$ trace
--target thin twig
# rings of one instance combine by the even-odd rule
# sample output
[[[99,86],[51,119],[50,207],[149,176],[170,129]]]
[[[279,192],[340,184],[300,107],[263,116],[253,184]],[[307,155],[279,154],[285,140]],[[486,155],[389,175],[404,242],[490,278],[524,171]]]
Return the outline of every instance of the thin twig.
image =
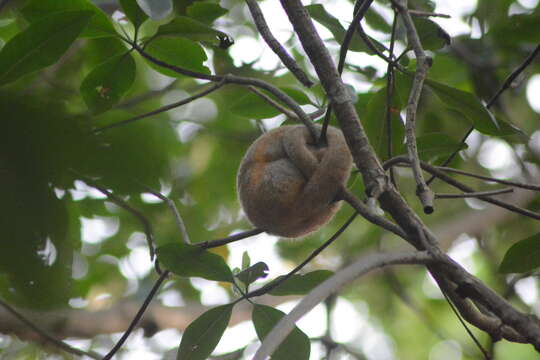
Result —
[[[423,17],[434,17],[451,18],[451,16],[446,14],[429,12],[425,11],[424,11],[409,9],[409,13],[414,16]]]
[[[481,175],[476,174],[461,170],[453,168],[440,166],[436,166],[437,170],[459,174],[475,178],[497,183],[516,187],[536,191],[540,191],[540,185],[531,184],[499,179],[487,176]]]
[[[85,351],[75,348],[64,342],[60,340],[55,338],[46,331],[42,329],[36,325],[31,321],[17,311],[17,310],[1,299],[0,300],[0,305],[2,306],[15,317],[34,331],[47,341],[51,343],[55,346],[69,353],[80,356],[87,356],[93,359],[101,360],[101,355],[93,351]]]
[[[135,316],[132,320],[128,328],[119,340],[109,352],[103,358],[103,360],[107,360],[111,359],[122,346],[136,326],[144,314],[144,313],[165,279],[169,276],[170,272],[168,270],[163,272],[155,283],[151,290],[145,299],[141,307]]]
[[[527,68],[534,59],[540,52],[540,43],[536,47],[518,67],[507,77],[501,86],[498,90],[488,102],[485,108],[489,109],[498,99],[502,93],[506,90],[511,87],[512,82]],[[449,164],[459,152],[461,149],[461,145],[465,143],[465,142],[473,131],[475,126],[471,126],[461,140],[459,145],[457,149],[440,165],[445,166]],[[435,177],[431,177],[427,183],[431,183]]]
[[[222,82],[225,84],[235,84],[249,86],[254,86],[260,88],[269,92],[289,107],[298,117],[308,129],[312,138],[316,143],[318,140],[318,132],[314,124],[311,119],[295,101],[288,95],[275,86],[260,79],[244,77],[232,75],[214,75],[202,73],[182,68],[165,62],[154,57],[146,52],[137,44],[126,39],[123,40],[128,42],[142,57],[155,64],[163,67],[180,74],[191,77],[216,82]]]
[[[390,221],[386,218],[382,216],[378,215],[365,204],[356,197],[353,193],[348,190],[343,190],[341,195],[343,200],[345,201],[358,212],[366,219],[372,223],[381,227],[405,239],[407,238],[407,234],[396,224]]]
[[[116,107],[119,108],[129,108],[139,104],[145,101],[168,92],[176,86],[179,80],[174,80],[166,86],[160,89],[147,91],[142,94],[125,100],[119,103]]]
[[[308,312],[331,294],[336,292],[346,285],[372,271],[376,269],[391,265],[402,264],[425,264],[433,261],[430,255],[425,252],[413,251],[415,252],[398,253],[371,254],[364,256],[345,268],[338,271],[331,277],[319,285],[307,295],[285,316],[279,321],[265,338],[252,360],[263,360],[268,358],[291,331],[294,327],[296,322]]]
[[[185,224],[175,204],[171,199],[157,191],[154,190],[148,186],[142,185],[147,191],[160,199],[165,202],[170,209],[174,216],[175,221],[178,229],[185,244],[190,244],[191,242]]]
[[[294,120],[299,121],[298,116],[293,112],[286,108],[266,94],[258,89],[252,86],[248,86],[247,88],[266,102],[271,106],[275,108],[284,114],[289,118]],[[308,114],[309,117],[313,120],[319,118],[326,111],[322,108]]]
[[[506,188],[504,189],[495,190],[491,191],[475,192],[460,194],[450,194],[436,193],[435,195],[435,199],[446,199],[469,198],[479,198],[483,196],[489,196],[502,194],[514,192],[512,188]]]
[[[421,167],[432,175],[453,186],[458,189],[467,193],[474,193],[475,191],[471,188],[449,176],[435,167],[425,162],[421,162]],[[513,212],[538,220],[540,220],[540,214],[502,201],[485,196],[477,197],[484,201],[506,209]],[[405,156],[398,156],[385,162],[382,166],[386,169],[397,164],[409,164],[409,159]]]
[[[393,157],[393,141],[392,122],[393,102],[395,82],[395,72],[394,67],[389,61],[387,68],[386,109],[385,107],[386,134],[387,140],[387,158],[389,159]],[[389,56],[390,58],[394,56],[395,39],[397,24],[397,14],[394,10],[394,14],[392,24],[389,52]],[[395,179],[395,175],[393,169],[390,169],[389,173],[391,182],[397,189],[397,183]],[[358,32],[364,34],[368,40],[369,39],[359,24]]]
[[[219,247],[227,244],[262,233],[264,231],[260,229],[254,229],[235,234],[225,238],[218,239],[201,242],[194,244],[194,245],[202,247],[204,249]]]
[[[244,296],[247,298],[264,295],[269,292],[273,289],[277,287],[299,271],[332,243],[347,229],[357,216],[358,212],[355,211],[333,236],[320,246],[314,251],[300,264],[284,276],[276,279],[260,288],[249,293]]]
[[[407,38],[414,51],[417,61],[415,74],[407,105],[406,114],[406,143],[413,173],[417,186],[416,192],[422,204],[425,213],[429,214],[433,212],[434,208],[433,204],[434,194],[428,186],[424,178],[421,170],[417,147],[415,130],[416,126],[416,117],[418,105],[422,91],[423,86],[430,64],[424,51],[413,21],[407,8],[407,0],[399,0],[399,6],[396,7],[402,18],[407,31]]]
[[[273,35],[270,30],[267,24],[263,14],[256,0],[246,0],[249,9],[257,29],[264,40],[273,52],[279,57],[282,62],[301,83],[308,88],[314,85],[314,81],[311,81],[295,60],[285,49]]]
[[[152,111],[124,120],[115,123],[99,128],[93,130],[92,133],[97,134],[109,129],[124,125],[152,116],[162,113],[189,103],[195,100],[205,96],[215,91],[225,85],[224,81],[221,81],[194,95],[187,98],[171,104],[164,106]]]
[[[143,227],[147,240],[151,260],[153,260],[155,255],[155,250],[154,248],[155,244],[152,227],[150,223],[146,218],[143,213],[129,205],[125,200],[109,191],[109,190],[101,186],[94,181],[87,177],[82,176],[78,173],[77,175],[81,176],[82,180],[92,187],[96,189],[106,196],[112,202],[123,209],[129,212],[139,220]]]
[[[342,74],[345,63],[346,57],[348,51],[354,34],[356,29],[359,25],[361,20],[369,8],[373,0],[357,0],[355,6],[355,10],[354,17],[352,21],[347,30],[340,48],[339,60],[338,63],[337,70],[340,76]],[[326,143],[326,135],[327,129],[329,125],[330,120],[332,111],[332,104],[331,101],[327,108],[321,131],[320,138],[319,138],[322,143]]]

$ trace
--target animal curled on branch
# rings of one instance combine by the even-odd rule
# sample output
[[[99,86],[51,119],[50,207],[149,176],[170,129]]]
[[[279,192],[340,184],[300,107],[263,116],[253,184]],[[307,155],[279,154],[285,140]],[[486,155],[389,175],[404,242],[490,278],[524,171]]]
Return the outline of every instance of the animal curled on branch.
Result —
[[[284,237],[300,237],[317,230],[331,219],[338,210],[341,204],[336,198],[348,179],[352,164],[352,157],[340,129],[329,127],[327,133],[327,144],[317,146],[305,125],[279,127],[261,136],[251,145],[242,161],[238,172],[237,187],[240,202],[249,221],[255,226],[269,233]]]

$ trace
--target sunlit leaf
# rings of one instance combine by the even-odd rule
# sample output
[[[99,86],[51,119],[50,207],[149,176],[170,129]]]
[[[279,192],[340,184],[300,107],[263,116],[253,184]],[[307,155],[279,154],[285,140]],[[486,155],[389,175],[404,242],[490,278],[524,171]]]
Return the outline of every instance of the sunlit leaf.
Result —
[[[89,20],[94,14],[90,11],[66,11],[68,12],[55,13],[31,24],[27,29],[13,37],[0,51],[0,85],[8,83],[16,80],[23,75],[36,71],[53,64],[61,57],[85,27]]]
[[[189,325],[183,334],[177,355],[177,360],[204,360],[208,358],[219,342],[230,320],[233,304],[227,304],[211,309],[204,313]]]
[[[197,246],[180,243],[171,243],[158,247],[157,252],[158,258],[161,264],[167,269],[178,275],[189,277],[199,277],[211,280],[229,282],[233,281],[232,272],[225,262],[222,257],[207,251]]]
[[[272,360],[289,360],[293,359],[298,360],[308,360],[310,355],[310,341],[306,334],[295,326],[293,329],[272,355]],[[285,314],[281,311],[265,305],[255,304],[253,310],[252,315],[252,319],[258,338],[262,341]]]

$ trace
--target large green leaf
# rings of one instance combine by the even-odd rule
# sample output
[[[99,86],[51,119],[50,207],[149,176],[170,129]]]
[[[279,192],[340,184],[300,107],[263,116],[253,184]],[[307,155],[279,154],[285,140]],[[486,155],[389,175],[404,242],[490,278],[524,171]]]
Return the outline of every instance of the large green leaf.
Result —
[[[262,119],[274,117],[282,113],[281,112],[257,95],[250,92],[243,96],[239,99],[233,102],[230,108],[230,111],[235,114],[249,119]]]
[[[271,356],[271,360],[289,360],[293,359],[298,360],[308,360],[310,355],[310,341],[306,334],[302,332],[296,325],[294,328]],[[262,341],[285,314],[281,311],[265,305],[255,304],[253,310],[252,315],[252,319],[258,338]]]
[[[204,360],[208,358],[219,342],[230,320],[233,304],[227,304],[212,309],[204,313],[189,325],[183,334],[177,355],[177,360]]]
[[[540,232],[534,235],[518,242],[511,246],[504,256],[503,260],[498,270],[503,273],[522,273],[534,270],[540,267]]]
[[[88,0],[29,0],[27,4],[22,10],[22,12],[26,19],[31,22],[39,21],[43,17],[54,13],[68,11],[84,11],[82,10],[92,11],[94,15],[82,33],[81,36],[93,38],[100,37],[116,36],[116,32],[108,16],[100,9]]]
[[[176,274],[188,277],[199,277],[211,280],[229,282],[233,282],[233,276],[231,271],[225,262],[222,257],[207,251],[198,246],[184,244],[182,243],[170,243],[162,246],[158,247],[157,251],[158,259],[164,267]]]
[[[374,149],[381,159],[385,160],[388,159],[388,135],[387,131],[388,125],[386,119],[386,102],[387,100],[386,87],[383,87],[372,96],[369,101],[366,108],[365,113],[361,118],[363,124],[369,139]],[[405,130],[401,118],[400,113],[402,106],[396,91],[392,98],[392,103],[390,106],[390,122],[392,138],[391,142],[394,152],[400,147],[403,142]]]
[[[0,52],[0,85],[8,83],[16,80],[23,75],[36,71],[53,64],[62,56],[72,43],[79,35],[94,14],[90,11],[68,11],[57,13],[44,17],[40,20],[33,23],[25,30],[15,36],[4,46]]]
[[[425,161],[431,160],[435,157],[446,156],[450,155],[458,150],[463,150],[467,148],[467,145],[458,141],[443,133],[429,133],[416,137],[419,158]],[[402,144],[396,153],[399,154],[407,154],[407,149],[405,144]]]
[[[270,291],[270,294],[276,296],[299,295],[303,295],[307,293],[324,281],[334,274],[333,272],[328,270],[318,270],[302,275],[294,275],[278,286]],[[279,279],[283,277],[278,277],[275,281]]]
[[[207,60],[206,54],[200,45],[188,39],[180,37],[162,37],[152,40],[145,50],[152,56],[168,64],[194,71],[202,73],[209,74],[210,70],[202,63]],[[161,66],[156,65],[150,62],[150,66],[165,75],[172,77],[180,77],[181,75],[174,71]]]
[[[156,36],[178,36],[190,39],[194,41],[205,42],[214,45],[219,45],[221,38],[230,38],[227,34],[221,31],[216,30],[202,22],[196,20],[185,16],[178,16],[168,23],[159,27]]]
[[[121,6],[126,16],[134,25],[137,28],[145,21],[148,19],[148,15],[143,11],[141,9],[135,0],[119,0]]]
[[[475,129],[482,133],[489,135],[500,136],[514,134],[518,131],[507,123],[501,120],[497,120],[489,110],[481,103],[477,97],[472,94],[446,85],[432,80],[426,79],[425,84],[430,87],[433,91],[448,107],[460,113],[473,125]]]
[[[80,90],[83,98],[88,107],[95,113],[99,113],[107,110],[113,107],[130,88],[134,81],[136,68],[135,61],[129,52],[112,57],[103,63],[94,68],[85,78],[82,83]]]
[[[451,39],[449,34],[436,23],[428,19],[423,18],[419,17],[415,17],[413,20],[421,42],[424,49],[434,51],[444,47],[445,46],[450,44]]]
[[[152,20],[157,20],[155,21],[161,20],[165,18],[172,12],[173,8],[173,0],[137,0],[138,4],[140,5],[142,10],[152,18]]]
[[[206,23],[210,24],[220,17],[226,14],[228,10],[221,7],[219,4],[207,2],[196,2],[187,7],[186,12],[188,16],[196,20]]]

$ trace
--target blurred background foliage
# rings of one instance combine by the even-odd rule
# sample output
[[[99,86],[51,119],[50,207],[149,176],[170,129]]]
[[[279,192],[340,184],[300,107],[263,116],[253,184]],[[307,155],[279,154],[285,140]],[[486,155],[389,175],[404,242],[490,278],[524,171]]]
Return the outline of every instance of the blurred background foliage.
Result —
[[[124,299],[142,300],[156,275],[152,272],[141,221],[93,188],[93,184],[108,189],[147,217],[159,245],[181,240],[169,207],[147,192],[147,186],[172,198],[182,215],[193,243],[215,239],[251,228],[240,212],[235,190],[235,173],[245,150],[262,131],[287,119],[243,87],[231,85],[177,109],[96,133],[95,129],[140,115],[199,92],[204,82],[158,69],[133,52],[134,66],[121,66],[117,84],[133,69],[133,81],[115,103],[88,107],[81,84],[96,66],[127,51],[123,41],[99,30],[84,32],[55,64],[0,87],[0,293],[3,299],[18,307],[48,311],[59,308],[102,309]],[[436,292],[422,268],[399,268],[367,277],[341,294],[384,336],[391,355],[381,355],[366,345],[358,346],[362,331],[348,343],[367,359],[480,359],[480,355],[440,294]],[[432,19],[453,36],[447,45],[445,33],[426,32],[434,41],[429,79],[475,95],[485,104],[506,78],[540,42],[540,7],[537,0],[470,0],[460,20],[466,30],[457,35],[443,19]],[[147,50],[155,56],[189,68],[220,74],[229,73],[263,79],[283,89],[308,110],[326,103],[319,84],[312,89],[303,88],[275,62],[273,69],[262,56],[241,56],[249,41],[261,43],[243,0],[206,1],[174,0],[172,13],[160,20],[144,20],[138,34],[142,39],[178,15],[201,21],[236,41],[228,50],[222,49],[215,36],[164,37]],[[486,207],[476,200],[438,200],[434,214],[420,216],[440,234],[451,234],[441,239],[444,248],[455,254],[472,272],[523,310],[537,313],[539,308],[537,276],[528,274],[526,287],[516,287],[517,277],[502,275],[496,271],[507,249],[514,243],[538,232],[537,222],[521,217],[484,218],[485,227],[471,214]],[[478,173],[538,183],[540,141],[539,116],[540,63],[537,59],[517,78],[492,108],[496,118],[521,130],[490,134],[474,131],[465,150],[451,162],[451,166]],[[419,111],[417,135],[425,140],[420,149],[424,160],[438,164],[456,148],[472,122],[429,89],[425,90]],[[345,80],[356,93],[358,113],[374,144],[380,141],[385,102],[386,71],[377,58],[358,48],[345,68]],[[336,269],[368,251],[404,247],[401,243],[360,218],[308,268]],[[50,2],[12,0],[0,13],[0,47],[29,26]],[[353,211],[345,205],[330,225],[302,240],[277,242],[275,248],[285,267],[298,263],[335,231]],[[336,55],[339,45],[331,38],[349,25],[334,9],[352,5],[348,0],[310,1],[327,9],[318,19],[330,50]],[[370,36],[388,46],[391,26],[389,1],[377,0],[363,22]],[[133,35],[133,29],[116,1],[95,1],[104,23]],[[538,356],[530,346],[502,342],[496,344],[496,358],[534,359]],[[201,289],[188,280],[173,279],[166,291],[177,291],[186,302],[201,302]],[[399,170],[398,186],[409,203],[421,213],[410,172]],[[401,110],[405,106],[410,79],[398,74],[394,107]],[[411,9],[439,12],[449,1],[410,0]],[[290,33],[286,44],[303,68],[314,74],[297,41]],[[0,355],[14,352],[15,340],[6,336],[0,339]],[[395,115],[395,149],[400,152],[403,132],[399,115]],[[494,189],[494,185],[461,177],[462,181],[480,190]],[[461,348],[459,358],[439,355],[439,347]],[[356,194],[363,196],[361,178],[353,175],[350,184]],[[539,197],[528,195],[525,208],[540,210]],[[20,354],[32,353],[35,358],[47,357],[27,343]],[[432,187],[439,194],[454,191],[437,180]],[[404,28],[397,26],[398,49],[404,49]],[[226,258],[231,258],[231,247],[214,250]],[[401,60],[402,66],[414,66],[409,52]],[[140,270],[127,275],[126,263]],[[474,331],[484,344],[490,343],[484,334]],[[335,359],[355,358],[342,352]],[[249,238],[241,241],[250,252]],[[223,289],[232,297],[231,289],[223,284]],[[199,12],[208,3],[210,12]],[[463,226],[464,235],[454,226]],[[468,219],[477,223],[467,227]]]

